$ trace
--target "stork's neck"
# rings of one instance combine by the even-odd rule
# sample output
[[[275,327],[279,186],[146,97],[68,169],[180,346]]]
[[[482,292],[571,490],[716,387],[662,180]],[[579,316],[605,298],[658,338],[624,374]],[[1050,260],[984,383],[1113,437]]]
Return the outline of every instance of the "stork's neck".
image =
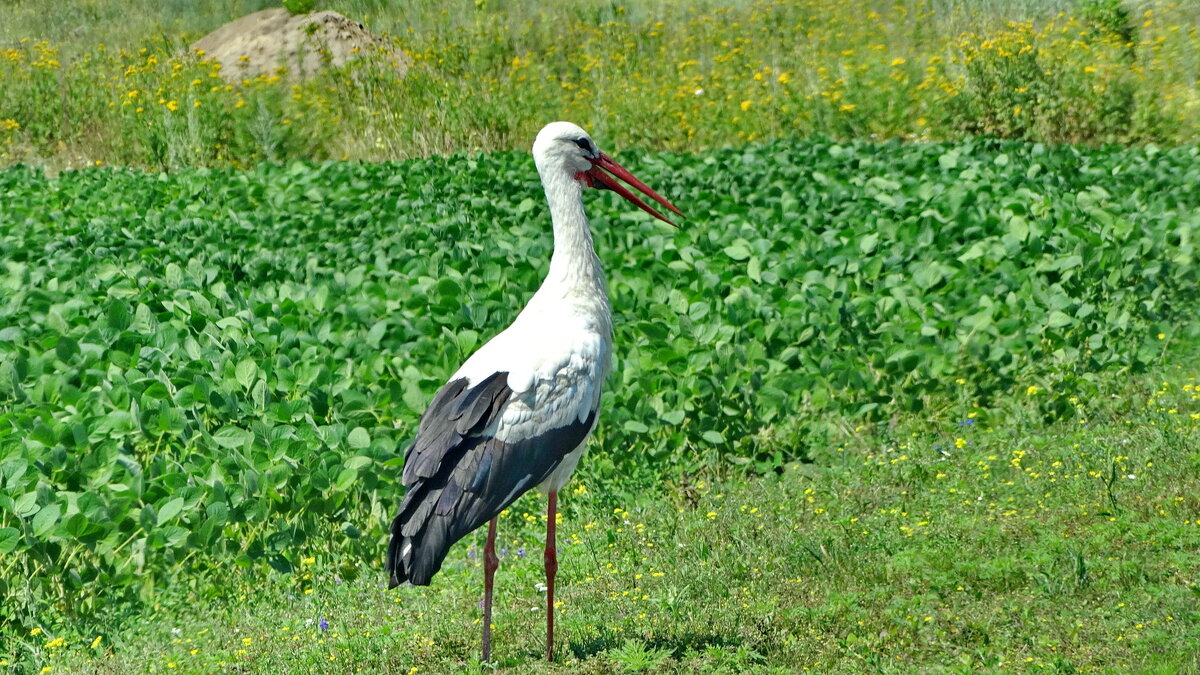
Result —
[[[561,299],[595,306],[598,311],[609,312],[605,280],[599,260],[595,252],[588,222],[582,204],[582,184],[563,172],[550,180],[546,180],[545,189],[553,224],[554,249],[548,273],[537,295],[547,301]]]

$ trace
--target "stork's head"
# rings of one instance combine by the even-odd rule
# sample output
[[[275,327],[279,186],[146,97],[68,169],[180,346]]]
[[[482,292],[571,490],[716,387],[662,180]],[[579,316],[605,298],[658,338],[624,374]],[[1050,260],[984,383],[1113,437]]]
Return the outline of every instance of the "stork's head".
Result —
[[[533,154],[538,170],[544,181],[565,179],[578,182],[583,187],[612,190],[653,216],[669,224],[675,224],[632,193],[613,177],[619,178],[673,212],[683,216],[681,211],[642,182],[608,156],[600,151],[589,135],[580,127],[570,122],[560,121],[548,124],[539,133],[533,145]]]

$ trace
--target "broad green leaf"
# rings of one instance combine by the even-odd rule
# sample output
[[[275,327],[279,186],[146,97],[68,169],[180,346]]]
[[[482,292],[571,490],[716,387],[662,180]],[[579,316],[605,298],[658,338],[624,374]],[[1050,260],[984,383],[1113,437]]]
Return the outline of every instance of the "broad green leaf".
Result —
[[[1066,313],[1056,310],[1050,313],[1048,321],[1048,326],[1056,328],[1072,324],[1072,319]]]
[[[374,461],[372,458],[364,456],[355,456],[346,460],[344,464],[346,469],[355,470],[359,470],[371,465]]]
[[[257,377],[258,373],[258,367],[253,359],[247,358],[240,361],[236,367],[236,378],[239,384],[245,389],[249,389]]]
[[[339,491],[344,492],[348,490],[356,481],[358,477],[358,473],[356,469],[346,468],[339,473],[334,483],[335,488]]]
[[[634,434],[643,434],[649,432],[649,427],[642,423],[632,420],[624,422],[623,428],[628,432]]]
[[[879,241],[879,235],[876,233],[871,233],[862,237],[859,241],[859,249],[861,253],[868,254],[874,251]]]
[[[36,537],[41,537],[46,534],[56,525],[61,513],[61,507],[56,504],[49,504],[41,508],[33,518],[31,522],[31,528],[32,534]]]
[[[738,261],[746,260],[751,254],[749,249],[743,245],[731,245],[724,249],[725,254],[732,259]]]
[[[364,427],[356,427],[351,431],[347,437],[347,442],[350,447],[356,449],[360,449],[368,447],[371,441],[369,432]]]
[[[182,510],[184,505],[184,500],[181,498],[176,498],[169,501],[158,510],[157,517],[157,524],[162,525],[169,521],[179,514]]]
[[[249,431],[245,429],[231,425],[226,425],[213,434],[213,439],[219,446],[229,449],[234,449],[243,447],[250,443],[253,439],[253,434]]]
[[[31,515],[38,510],[37,501],[37,495],[36,491],[31,491],[26,493],[15,499],[13,510],[15,514],[20,517],[26,517]]]
[[[0,527],[0,554],[6,554],[11,553],[16,550],[20,542],[20,531],[11,527]]]

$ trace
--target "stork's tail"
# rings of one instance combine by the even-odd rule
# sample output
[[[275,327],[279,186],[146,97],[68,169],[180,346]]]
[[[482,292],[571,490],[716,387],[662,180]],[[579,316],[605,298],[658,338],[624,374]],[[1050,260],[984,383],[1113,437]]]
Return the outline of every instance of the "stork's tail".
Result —
[[[391,535],[385,564],[389,577],[389,589],[405,583],[425,586],[429,585],[433,576],[438,572],[452,544],[462,536],[451,538],[440,518],[425,518],[420,521],[413,520],[409,502],[406,498],[391,526]]]
[[[404,562],[404,550],[413,546],[411,539],[400,535],[401,524],[398,516],[392,523],[392,534],[386,555],[385,568],[389,576],[388,589],[392,588],[411,581],[411,575],[407,566]],[[429,581],[427,578],[424,585],[428,585]]]

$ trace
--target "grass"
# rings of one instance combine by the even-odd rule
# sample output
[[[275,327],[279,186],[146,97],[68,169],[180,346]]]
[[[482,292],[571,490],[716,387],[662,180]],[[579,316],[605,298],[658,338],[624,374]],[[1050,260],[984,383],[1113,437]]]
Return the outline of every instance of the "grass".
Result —
[[[531,672],[782,672],[865,673],[949,672],[1120,672],[1193,673],[1200,669],[1200,381],[1195,359],[1179,357],[1154,374],[1107,376],[1092,400],[1076,400],[1073,416],[1045,423],[1034,390],[984,411],[966,402],[934,419],[912,416],[898,419],[890,434],[850,429],[840,445],[817,450],[813,464],[790,464],[777,475],[751,478],[728,476],[671,486],[634,504],[619,505],[583,485],[570,485],[562,503],[558,664],[541,662],[543,627],[540,547],[544,501],[527,496],[502,518],[495,635],[496,666]],[[106,628],[47,624],[6,655],[30,671],[102,673],[145,672],[447,672],[477,669],[481,576],[478,533],[456,548],[432,587],[384,591],[378,561],[305,559],[301,574],[274,577],[266,584],[246,584],[231,572],[227,596],[202,598],[174,592],[145,614],[113,618]]]
[[[1200,32],[1194,5],[1158,0],[1130,6],[1108,0],[1035,0],[980,4],[968,2],[787,0],[689,5],[660,1],[617,4],[578,0],[549,14],[532,2],[379,3],[356,0],[327,3],[386,35],[389,54],[296,86],[278,73],[228,85],[198,55],[185,55],[189,43],[227,21],[267,4],[234,0],[185,6],[132,0],[122,3],[17,4],[0,30],[0,164],[27,163],[58,169],[102,163],[164,170],[188,166],[248,166],[262,160],[319,159],[386,160],[463,150],[525,148],[542,123],[554,119],[573,119],[619,147],[686,150],[815,133],[841,138],[955,139],[977,134],[1051,142],[1191,143],[1200,139]],[[414,61],[406,79],[396,80],[386,62],[402,51]]]

